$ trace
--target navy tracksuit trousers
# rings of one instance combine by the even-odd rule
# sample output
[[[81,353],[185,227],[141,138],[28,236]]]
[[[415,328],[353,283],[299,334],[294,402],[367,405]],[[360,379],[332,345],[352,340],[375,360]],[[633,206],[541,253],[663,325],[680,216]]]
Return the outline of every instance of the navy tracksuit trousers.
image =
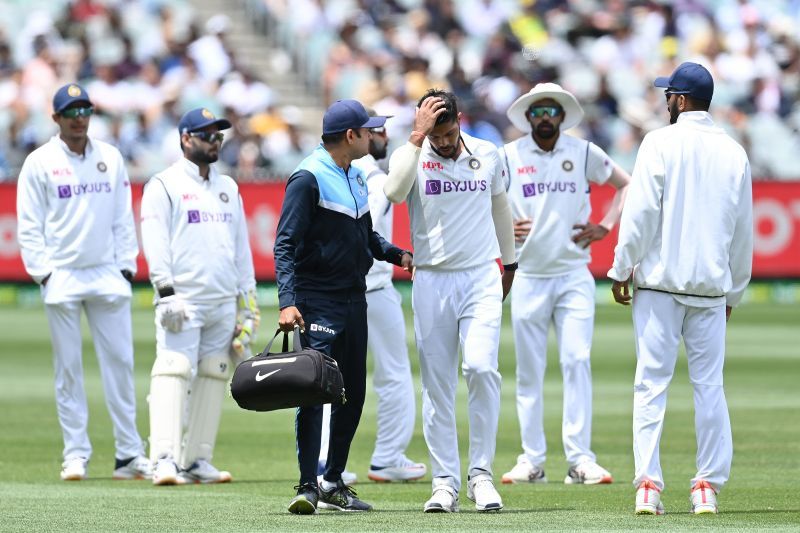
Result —
[[[367,365],[367,303],[363,292],[356,292],[341,301],[318,297],[297,297],[296,306],[303,316],[305,327],[303,345],[327,354],[336,360],[343,377],[346,399],[345,403],[338,402],[332,405],[329,449],[324,477],[326,481],[334,482],[339,481],[347,463],[351,443],[359,423],[365,398]],[[297,408],[296,431],[297,450],[300,472],[300,484],[317,483],[317,471],[320,449],[322,415],[323,407],[319,406]]]

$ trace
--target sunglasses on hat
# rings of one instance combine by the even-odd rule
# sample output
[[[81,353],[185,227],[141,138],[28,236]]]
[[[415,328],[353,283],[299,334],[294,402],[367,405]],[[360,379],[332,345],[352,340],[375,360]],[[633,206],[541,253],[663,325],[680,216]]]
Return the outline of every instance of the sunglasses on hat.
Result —
[[[532,117],[536,118],[540,118],[547,114],[550,118],[555,117],[560,115],[563,111],[560,107],[554,106],[534,106],[528,109],[528,114]]]
[[[93,115],[94,109],[93,107],[75,107],[73,108],[69,108],[64,110],[59,113],[62,117],[72,119],[79,117],[88,117]]]

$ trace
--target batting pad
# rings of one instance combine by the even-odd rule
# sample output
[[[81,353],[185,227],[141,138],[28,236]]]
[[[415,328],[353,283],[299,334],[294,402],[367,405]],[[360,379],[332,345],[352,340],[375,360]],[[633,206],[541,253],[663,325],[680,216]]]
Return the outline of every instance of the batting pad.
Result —
[[[148,397],[150,417],[150,457],[153,462],[163,456],[168,455],[177,460],[180,456],[181,437],[187,392],[192,372],[191,363],[186,356],[178,352],[162,351],[156,358],[151,373],[150,393]]]
[[[210,462],[212,457],[221,416],[223,402],[228,381],[231,364],[228,354],[216,354],[203,358],[198,365],[198,373],[191,390],[189,401],[189,418],[181,464],[184,468],[188,468],[198,459],[204,459]]]

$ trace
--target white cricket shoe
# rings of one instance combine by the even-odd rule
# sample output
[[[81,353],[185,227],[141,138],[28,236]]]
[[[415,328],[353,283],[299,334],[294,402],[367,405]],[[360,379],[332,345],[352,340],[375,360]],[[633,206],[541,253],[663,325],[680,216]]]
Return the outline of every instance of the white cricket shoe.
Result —
[[[412,461],[403,455],[401,461],[394,466],[378,467],[371,465],[368,474],[368,478],[374,481],[379,482],[410,481],[420,479],[426,475],[427,471],[426,465],[422,463],[417,463]]]
[[[74,458],[65,460],[62,464],[62,470],[60,474],[61,479],[65,481],[77,481],[86,479],[87,475],[88,459],[81,457]]]
[[[117,460],[115,469],[112,475],[112,479],[117,480],[139,480],[152,478],[152,466],[149,460],[141,455],[133,458],[125,460]]]
[[[197,459],[188,469],[181,471],[178,475],[178,484],[201,484],[228,483],[232,481],[232,477],[229,471],[220,471],[205,459]]]
[[[503,507],[502,499],[495,488],[491,474],[487,473],[483,473],[470,477],[467,486],[467,497],[471,500],[475,502],[476,509],[481,512],[496,511],[500,511]]]
[[[601,484],[609,484],[613,482],[612,474],[596,463],[592,461],[587,461],[575,466],[571,466],[564,481],[565,484],[584,484],[588,485]]]
[[[547,479],[543,468],[530,462],[525,454],[518,455],[517,463],[510,471],[505,473],[501,478],[502,484],[527,483],[547,483]]]
[[[178,467],[172,457],[167,456],[158,459],[152,471],[152,484],[158,486],[162,486],[175,485],[179,483],[178,476]]]
[[[635,514],[640,515],[663,515],[665,511],[660,499],[660,491],[654,483],[648,479],[640,483],[636,493],[635,508]]]
[[[710,483],[704,480],[698,480],[691,489],[690,499],[691,503],[691,512],[694,514],[716,514],[718,511],[716,493]]]
[[[454,488],[446,484],[441,484],[434,487],[431,498],[424,504],[424,513],[454,513],[459,511],[458,494]]]

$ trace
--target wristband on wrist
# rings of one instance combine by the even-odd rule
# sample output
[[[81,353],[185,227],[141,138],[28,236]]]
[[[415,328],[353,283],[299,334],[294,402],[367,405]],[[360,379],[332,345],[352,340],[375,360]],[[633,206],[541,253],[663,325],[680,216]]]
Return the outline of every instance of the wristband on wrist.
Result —
[[[175,295],[174,287],[170,286],[163,286],[157,288],[157,291],[160,298],[164,298],[166,297]]]
[[[518,262],[513,262],[515,263],[507,264],[503,264],[503,268],[505,272],[506,271],[512,272],[517,270],[518,268]]]

